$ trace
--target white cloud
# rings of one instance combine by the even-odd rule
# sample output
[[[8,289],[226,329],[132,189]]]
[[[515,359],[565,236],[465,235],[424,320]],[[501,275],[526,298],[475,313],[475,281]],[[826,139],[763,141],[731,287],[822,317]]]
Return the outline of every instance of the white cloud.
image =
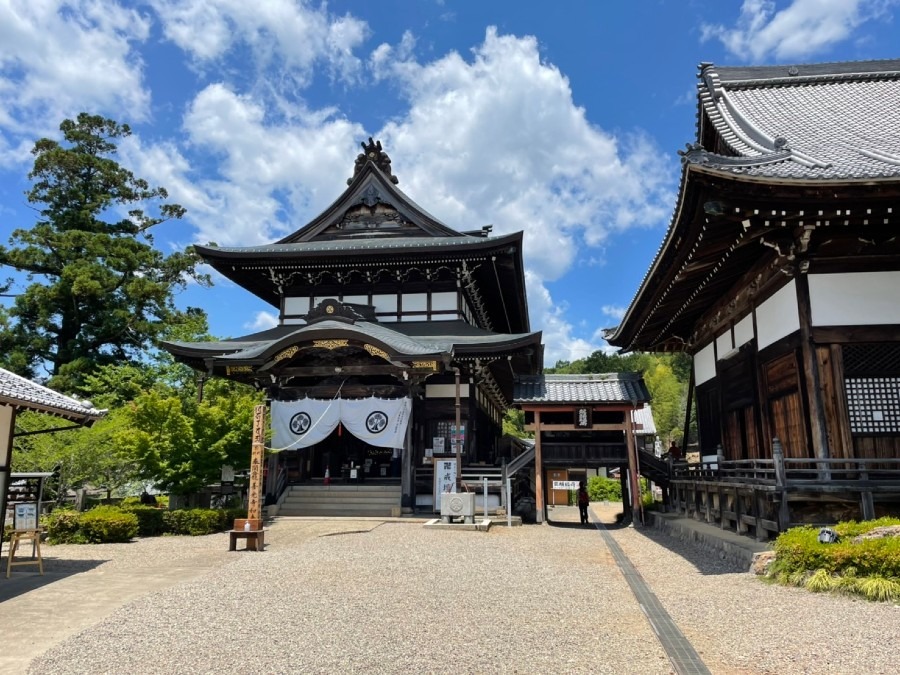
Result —
[[[201,67],[209,62],[220,60],[237,49],[248,48],[258,72],[276,70],[300,86],[306,85],[319,65],[323,63],[334,78],[354,82],[361,69],[361,60],[352,53],[368,36],[369,30],[366,23],[349,15],[336,16],[329,13],[324,3],[318,8],[311,7],[307,2],[291,0],[266,0],[262,2],[248,2],[244,0],[219,0],[213,4],[206,0],[152,0],[151,4],[159,15],[166,37],[194,58]]]
[[[373,55],[372,64],[380,77],[391,76],[411,103],[407,115],[388,124],[380,134],[391,154],[402,186],[411,196],[422,195],[430,210],[457,229],[473,229],[491,222],[496,233],[524,230],[528,268],[545,280],[557,279],[569,270],[583,245],[599,246],[612,230],[658,223],[670,210],[668,166],[650,140],[639,134],[616,136],[592,125],[573,101],[569,82],[557,68],[541,61],[536,39],[500,35],[491,27],[469,62],[454,52],[425,65],[412,60],[409,35],[396,50],[381,45]]]
[[[627,308],[619,306],[608,305],[604,305],[601,309],[602,313],[607,316],[619,321],[624,317]]]
[[[720,25],[704,25],[701,29],[703,39],[718,39],[734,55],[746,61],[758,62],[770,57],[778,59],[803,59],[824,51],[835,44],[847,40],[859,26],[866,22],[883,17],[896,0],[794,0],[786,8],[776,11],[775,0],[744,0],[736,27],[730,28]]]
[[[243,324],[243,328],[253,331],[263,331],[278,325],[278,318],[269,312],[265,311],[258,311],[255,315],[253,321]]]
[[[389,78],[409,101],[409,112],[388,124],[379,134],[393,159],[393,167],[403,190],[452,227],[466,231],[491,223],[496,234],[523,230],[532,324],[543,329],[547,364],[586,357],[602,346],[602,342],[577,338],[562,306],[554,304],[544,284],[564,276],[580,256],[590,260],[612,231],[664,223],[671,210],[671,167],[649,138],[640,133],[614,135],[591,124],[573,100],[569,81],[556,67],[541,60],[537,42],[533,37],[502,36],[490,27],[483,44],[475,48],[470,62],[454,52],[428,64],[415,61],[415,39],[407,33],[398,47],[380,45],[373,53],[369,63],[377,78]]]
[[[47,0],[40,2],[14,0],[0,3],[0,126],[11,140],[0,140],[0,161],[19,158],[14,149],[25,135],[31,143],[37,135],[50,135],[57,131],[60,120],[87,111],[137,121],[147,119],[150,96],[143,84],[143,62],[133,47],[147,40],[151,22],[138,11],[99,0]]]

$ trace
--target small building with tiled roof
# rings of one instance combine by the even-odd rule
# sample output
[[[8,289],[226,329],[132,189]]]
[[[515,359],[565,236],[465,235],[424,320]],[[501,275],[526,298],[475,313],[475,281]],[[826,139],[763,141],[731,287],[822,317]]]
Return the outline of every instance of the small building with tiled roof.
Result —
[[[514,388],[514,404],[524,412],[525,429],[534,433],[535,498],[538,523],[545,519],[547,506],[567,504],[568,488],[562,486],[586,479],[603,469],[619,469],[623,487],[623,495],[632,494],[632,501],[625,500],[626,516],[639,507],[638,476],[652,474],[651,479],[659,478],[662,465],[651,453],[637,446],[636,436],[640,429],[635,417],[650,402],[650,395],[640,373],[608,373],[604,374],[546,374],[519,378]]]
[[[16,418],[18,411],[32,411],[47,414],[67,420],[70,424],[66,428],[77,426],[90,426],[105,415],[107,411],[96,409],[91,403],[66,396],[29,380],[4,369],[0,368],[0,505],[1,523],[6,520],[7,500],[11,471],[13,442],[16,435],[15,428]]]
[[[205,377],[225,377],[266,391],[271,402],[274,458],[270,461],[266,491],[272,499],[280,498],[279,475],[299,488],[354,476],[359,480],[397,484],[396,503],[382,507],[389,516],[394,507],[409,510],[422,502],[415,493],[436,457],[457,461],[457,483],[464,463],[496,464],[503,412],[511,405],[515,378],[541,372],[543,351],[540,332],[531,331],[525,289],[521,232],[492,237],[490,226],[467,232],[454,230],[426,212],[398,188],[386,153],[371,138],[358,158],[347,187],[331,206],[297,231],[272,244],[248,247],[195,247],[201,257],[223,275],[278,309],[279,325],[260,333],[214,342],[168,342],[163,345],[178,360],[198,370]],[[367,410],[346,401],[364,401]],[[369,426],[355,424],[361,414]],[[324,401],[328,412],[317,412]]]
[[[897,236],[900,188],[900,59],[864,62],[754,67],[724,67],[702,63],[698,75],[697,136],[682,154],[683,164],[678,199],[669,229],[620,325],[606,333],[609,342],[625,351],[686,351],[695,358],[690,394],[697,402],[700,455],[717,459],[719,483],[730,470],[733,492],[715,494],[686,474],[686,493],[684,509],[711,499],[704,512],[763,538],[803,518],[827,518],[829,510],[810,508],[815,502],[858,503],[858,518],[900,509],[900,306],[900,240]],[[856,478],[877,470],[880,482],[869,490],[847,477],[845,486],[829,468],[854,466]],[[811,458],[818,460],[816,476],[801,475]],[[759,468],[743,474],[728,462],[744,462]],[[776,486],[775,465],[789,469]],[[748,492],[749,483],[768,486]]]

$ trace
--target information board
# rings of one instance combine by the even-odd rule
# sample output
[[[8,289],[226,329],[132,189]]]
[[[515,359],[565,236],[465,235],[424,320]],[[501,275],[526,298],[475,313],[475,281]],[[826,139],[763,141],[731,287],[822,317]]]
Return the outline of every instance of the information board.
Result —
[[[14,529],[19,530],[36,530],[38,526],[37,521],[37,505],[32,503],[15,504],[14,521]]]
[[[456,492],[456,459],[441,459],[434,462],[434,508],[436,511],[440,509],[441,494],[447,493]]]
[[[580,486],[579,481],[559,480],[554,480],[552,483],[552,490],[577,490]]]

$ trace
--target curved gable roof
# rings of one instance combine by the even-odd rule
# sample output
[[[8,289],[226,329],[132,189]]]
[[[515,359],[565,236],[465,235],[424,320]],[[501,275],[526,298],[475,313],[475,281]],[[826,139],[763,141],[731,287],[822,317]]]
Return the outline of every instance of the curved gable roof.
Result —
[[[791,180],[846,180],[892,178],[900,176],[900,116],[897,111],[900,98],[900,59],[864,62],[729,68],[707,63],[701,64],[698,83],[699,118],[697,143],[685,155],[686,161],[735,174]]]

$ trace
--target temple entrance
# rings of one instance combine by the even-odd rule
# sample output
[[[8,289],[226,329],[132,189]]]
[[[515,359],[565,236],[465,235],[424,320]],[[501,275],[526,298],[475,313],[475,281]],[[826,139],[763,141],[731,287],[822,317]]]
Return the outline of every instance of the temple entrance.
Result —
[[[306,454],[310,470],[309,478],[313,480],[324,480],[326,466],[329,470],[331,482],[362,482],[368,480],[398,479],[400,471],[399,453],[389,448],[374,446],[359,439],[339,425],[330,435],[321,442],[299,453]]]

